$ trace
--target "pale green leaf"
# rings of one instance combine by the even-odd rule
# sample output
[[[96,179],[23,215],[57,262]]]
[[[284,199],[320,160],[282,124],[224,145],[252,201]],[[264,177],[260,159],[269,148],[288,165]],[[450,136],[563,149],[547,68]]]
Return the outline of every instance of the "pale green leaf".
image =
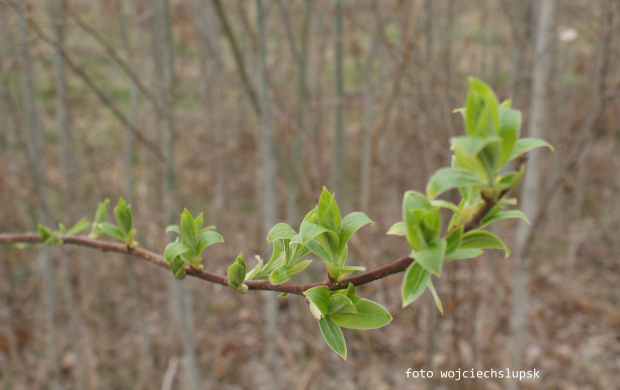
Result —
[[[406,235],[406,231],[407,233],[405,222],[401,221],[396,223],[388,230],[387,234],[390,235],[395,235],[402,236]]]
[[[333,321],[329,316],[320,319],[319,324],[322,334],[325,340],[332,350],[333,350],[337,353],[346,361],[347,356],[347,352],[346,345],[343,334],[340,328]]]
[[[445,259],[451,260],[455,260],[464,259],[474,258],[482,254],[484,252],[480,249],[458,249],[447,255],[446,254]]]
[[[441,270],[442,265],[445,254],[446,246],[446,241],[447,240],[443,239],[432,245],[427,248],[418,251],[414,251],[413,256],[417,263],[425,269],[433,274],[440,276]]]
[[[517,140],[515,144],[511,154],[508,160],[511,160],[519,156],[520,154],[528,152],[536,148],[543,147],[547,147],[553,151],[554,149],[552,145],[545,141],[541,139],[527,138],[524,138]]]
[[[187,252],[192,250],[192,248],[188,247],[186,244],[178,242],[172,242],[167,245],[164,252],[164,256],[167,262],[170,263],[176,258]]]
[[[88,219],[84,218],[78,222],[70,229],[68,231],[65,235],[72,236],[77,235],[85,231],[91,225]]]
[[[434,299],[436,306],[443,316],[444,313],[442,304],[436,292],[431,278],[429,278],[427,284],[427,286],[431,292],[432,295]]]
[[[401,288],[402,304],[402,308],[407,306],[421,296],[427,286],[427,282],[430,276],[429,272],[416,262],[415,262],[409,266],[405,274]]]
[[[99,229],[104,232],[104,233],[117,239],[123,241],[125,241],[126,235],[123,231],[116,226],[106,223],[102,223],[98,225]]]
[[[463,186],[475,185],[478,186],[485,185],[485,182],[476,175],[467,170],[459,168],[444,168],[439,170],[432,176],[427,185],[426,191],[428,198],[433,198],[450,189]]]
[[[270,242],[281,239],[291,239],[298,234],[292,227],[285,223],[278,223],[269,231],[267,239],[269,243]]]
[[[492,216],[488,218],[483,218],[481,222],[480,228],[484,227],[491,223],[501,220],[506,219],[512,219],[516,218],[524,221],[529,224],[531,224],[527,218],[524,213],[518,210],[511,210],[507,211],[499,212]]]
[[[491,248],[504,249],[506,258],[510,254],[510,250],[499,237],[492,233],[487,231],[472,231],[474,232],[469,232],[463,235],[459,249],[478,249]]]
[[[375,329],[385,326],[393,319],[387,310],[377,303],[366,299],[362,299],[358,298],[357,301],[353,301],[355,305],[356,311],[355,313],[345,313],[331,314],[330,316],[335,323],[341,327],[353,329]]]

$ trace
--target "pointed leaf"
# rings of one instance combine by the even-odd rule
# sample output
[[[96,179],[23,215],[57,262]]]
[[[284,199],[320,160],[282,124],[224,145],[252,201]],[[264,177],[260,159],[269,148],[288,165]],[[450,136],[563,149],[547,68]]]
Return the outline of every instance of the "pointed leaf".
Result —
[[[341,249],[349,240],[354,233],[362,227],[368,224],[374,225],[374,222],[365,214],[361,212],[353,212],[345,217],[342,221],[341,225],[340,234],[340,243]]]
[[[499,212],[492,216],[487,218],[487,217],[483,218],[480,227],[481,229],[491,223],[501,220],[506,219],[512,219],[516,218],[520,219],[524,221],[528,224],[531,224],[527,218],[524,213],[518,210],[512,210],[508,211]]]
[[[275,284],[279,284],[285,282],[291,278],[291,276],[289,272],[288,271],[288,267],[284,265],[277,267],[269,276],[269,279],[270,283]]]
[[[292,239],[298,233],[291,227],[285,223],[278,223],[269,231],[267,239],[269,243],[270,242],[280,239]]]
[[[191,214],[186,208],[181,214],[180,227],[182,239],[186,244],[195,249],[197,242],[197,231],[195,226],[194,219]]]
[[[126,234],[122,231],[116,226],[106,223],[102,223],[98,225],[100,230],[102,231],[106,234],[118,239],[125,242]]]
[[[310,240],[314,238],[320,234],[327,232],[331,232],[335,234],[335,233],[327,228],[316,224],[311,222],[303,221],[300,227],[300,234],[302,241],[304,244]]]
[[[432,295],[434,299],[436,306],[443,316],[444,313],[442,304],[437,294],[433,285],[432,280],[433,279],[429,278],[427,284],[427,286],[431,292]]]
[[[330,296],[330,299],[328,307],[328,312],[327,314],[331,315],[339,313],[353,313],[357,312],[356,307],[350,299],[346,295],[338,293],[333,295],[333,292]]]
[[[439,170],[432,176],[427,185],[426,191],[429,198],[433,198],[450,189],[462,186],[476,185],[477,186],[485,185],[486,183],[476,175],[467,170],[459,168],[444,168]]]
[[[125,236],[131,231],[132,227],[132,216],[130,206],[126,203],[122,197],[119,200],[117,205],[114,210],[114,215],[119,229],[123,232]]]
[[[428,271],[435,275],[440,276],[441,269],[443,261],[445,255],[446,245],[446,241],[447,240],[443,239],[425,249],[420,250],[413,253],[413,257],[419,265]]]
[[[406,235],[406,227],[405,222],[401,221],[396,223],[390,228],[386,234],[391,235],[395,235],[402,236]]]
[[[403,308],[407,306],[421,296],[427,286],[427,282],[431,274],[416,262],[414,262],[409,267],[406,272],[401,288],[402,304]]]
[[[180,237],[181,235],[180,229],[178,225],[169,225],[165,230],[166,233],[171,232],[177,233]]]
[[[167,245],[164,252],[164,256],[167,262],[170,263],[176,258],[189,251],[192,249],[185,244],[178,242],[172,242]]]
[[[459,246],[462,238],[464,228],[462,226],[452,231],[446,238],[447,245],[446,246],[446,252],[445,254],[446,256],[458,249]]]
[[[484,252],[480,249],[458,249],[447,255],[446,254],[445,259],[451,260],[455,260],[464,259],[474,258],[482,254]]]
[[[519,137],[522,119],[521,112],[518,110],[513,109],[503,104],[499,107],[500,123],[500,127],[498,133],[502,140],[502,151],[501,158],[499,162],[499,166],[503,166],[507,162],[511,155],[515,142]]]
[[[322,334],[327,344],[346,361],[347,353],[346,345],[343,334],[341,330],[333,321],[329,316],[320,319],[319,324]]]
[[[536,148],[543,147],[547,147],[553,151],[554,149],[552,145],[545,141],[541,139],[529,138],[524,138],[517,140],[515,144],[511,154],[508,160],[511,160],[517,157],[522,153],[528,152]]]
[[[311,303],[311,310],[313,305],[319,311],[320,316],[324,316],[328,313],[330,296],[329,293],[329,288],[326,286],[320,286],[309,289],[303,293],[308,299]],[[317,313],[313,312],[316,318]]]
[[[345,328],[356,329],[376,329],[384,326],[391,322],[392,318],[388,311],[383,307],[377,303],[366,299],[359,299],[355,303],[356,313],[344,313],[330,314],[331,319],[338,325]]]
[[[510,250],[499,237],[492,233],[487,231],[472,231],[474,232],[469,232],[463,235],[459,249],[479,249],[490,248],[505,249],[505,258],[510,254]]]
[[[292,276],[303,271],[309,266],[312,261],[313,260],[306,260],[301,262],[290,268],[288,272]]]
[[[197,237],[197,242],[196,249],[197,255],[200,255],[204,249],[211,245],[222,242],[224,241],[222,236],[218,233],[212,230],[204,231],[200,236]]]
[[[83,219],[75,224],[66,234],[67,235],[72,236],[77,235],[85,231],[91,225],[87,218],[83,218]]]

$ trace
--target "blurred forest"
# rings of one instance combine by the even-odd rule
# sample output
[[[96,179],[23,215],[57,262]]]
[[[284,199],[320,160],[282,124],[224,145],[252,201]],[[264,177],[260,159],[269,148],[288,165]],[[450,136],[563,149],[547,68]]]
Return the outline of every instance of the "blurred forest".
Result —
[[[36,223],[71,225],[84,217],[93,218],[98,202],[123,196],[132,206],[140,246],[161,252],[170,239],[163,231],[186,207],[193,213],[205,212],[205,224],[216,225],[226,242],[207,249],[206,268],[221,275],[241,251],[252,268],[255,254],[268,257],[266,230],[282,220],[297,228],[305,213],[314,207],[323,185],[335,193],[344,214],[359,209],[376,222],[373,228],[364,228],[350,244],[349,257],[371,270],[410,253],[404,239],[384,234],[400,217],[403,191],[422,190],[433,171],[450,164],[449,138],[462,133],[461,117],[451,111],[464,104],[469,75],[482,79],[524,113],[522,134],[536,132],[555,146],[555,152],[535,151],[529,160],[524,208],[533,225],[501,221],[493,230],[516,250],[507,260],[500,251],[488,250],[481,258],[450,262],[435,285],[444,305],[444,316],[438,313],[428,293],[405,310],[401,308],[399,275],[360,287],[359,293],[384,305],[395,318],[387,327],[371,331],[345,331],[350,355],[346,363],[325,345],[314,317],[301,297],[275,298],[276,294],[250,292],[244,296],[191,277],[177,284],[169,273],[136,259],[79,248],[39,246],[22,251],[0,244],[0,389],[392,389],[615,389],[620,381],[620,252],[618,243],[620,174],[620,2],[616,0],[574,1],[539,0],[365,0],[0,0],[0,232],[36,231]],[[540,369],[542,379],[518,381],[499,379],[457,381],[439,378],[439,369]],[[323,265],[313,264],[310,274],[293,278],[299,283],[325,279]],[[407,379],[406,368],[434,370],[434,379]]]

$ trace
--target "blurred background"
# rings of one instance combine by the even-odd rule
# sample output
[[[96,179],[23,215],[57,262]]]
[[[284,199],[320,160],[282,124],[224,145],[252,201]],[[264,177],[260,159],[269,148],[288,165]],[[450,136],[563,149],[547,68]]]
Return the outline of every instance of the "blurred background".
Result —
[[[449,138],[463,133],[461,118],[451,110],[464,105],[469,75],[484,80],[524,114],[522,133],[548,139],[556,150],[532,152],[519,203],[533,223],[502,221],[492,228],[515,250],[507,260],[500,251],[489,250],[478,259],[449,262],[435,286],[444,304],[444,316],[436,311],[429,292],[405,310],[400,307],[401,273],[357,289],[360,295],[382,303],[395,318],[389,326],[373,331],[344,331],[349,351],[346,363],[326,346],[305,302],[300,297],[251,292],[244,296],[191,277],[178,284],[166,271],[136,259],[82,248],[39,246],[22,251],[0,244],[0,387],[8,389],[392,389],[615,389],[620,381],[620,255],[619,247],[620,131],[620,1],[449,0],[130,0],[0,0],[0,232],[35,231],[37,223],[71,225],[84,217],[93,218],[98,203],[109,197],[114,205],[121,195],[131,204],[140,245],[161,253],[169,239],[163,231],[186,207],[193,213],[205,212],[205,225],[215,225],[226,241],[206,250],[205,269],[222,274],[241,251],[252,268],[255,254],[270,256],[265,232],[277,222],[286,221],[295,227],[316,203],[323,185],[335,193],[342,212],[364,211],[377,223],[361,231],[349,245],[350,263],[376,269],[410,253],[404,239],[384,234],[400,217],[404,190],[422,190],[433,171],[450,164]],[[439,369],[506,369],[540,370],[541,379],[520,381],[498,379],[457,381],[439,378]],[[317,262],[294,283],[325,279],[324,267]],[[434,379],[407,379],[405,370],[434,370]]]

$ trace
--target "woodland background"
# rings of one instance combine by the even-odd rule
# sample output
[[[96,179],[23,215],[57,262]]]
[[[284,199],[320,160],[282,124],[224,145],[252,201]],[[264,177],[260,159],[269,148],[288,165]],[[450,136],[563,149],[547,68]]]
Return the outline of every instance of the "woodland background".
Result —
[[[441,389],[613,389],[620,381],[620,259],[619,252],[620,128],[620,1],[448,0],[299,0],[295,1],[215,0],[0,0],[0,232],[34,231],[38,222],[72,224],[85,215],[92,219],[98,203],[108,196],[114,205],[121,195],[131,204],[141,246],[161,252],[168,241],[163,229],[187,207],[193,213],[205,212],[205,223],[216,225],[226,242],[207,249],[206,269],[222,273],[241,251],[252,268],[254,254],[268,255],[266,230],[284,220],[297,227],[304,214],[315,205],[323,185],[335,192],[343,212],[364,211],[377,223],[352,240],[348,256],[372,269],[409,254],[403,239],[384,234],[399,218],[404,190],[422,190],[433,171],[450,163],[449,137],[462,133],[461,118],[451,111],[464,104],[468,75],[483,79],[524,113],[524,135],[536,125],[556,152],[541,151],[527,170],[534,178],[530,190],[542,213],[531,229],[531,252],[522,259],[490,250],[478,259],[448,263],[436,286],[446,313],[438,314],[428,293],[405,310],[400,308],[400,276],[392,276],[361,288],[359,293],[383,304],[395,317],[390,325],[375,331],[345,331],[350,355],[346,363],[326,346],[303,298],[251,292],[244,296],[191,277],[177,284],[169,273],[135,259],[83,249],[37,247],[19,251],[8,245],[0,245],[0,387],[8,389],[217,388],[381,389],[398,388]],[[468,380],[458,382],[438,379],[440,369],[516,368],[541,370],[540,381]],[[500,222],[494,230],[513,247],[521,222]],[[406,379],[405,370],[435,370],[435,379]],[[323,266],[311,266],[315,280],[325,279]],[[529,121],[537,108],[539,121]]]

